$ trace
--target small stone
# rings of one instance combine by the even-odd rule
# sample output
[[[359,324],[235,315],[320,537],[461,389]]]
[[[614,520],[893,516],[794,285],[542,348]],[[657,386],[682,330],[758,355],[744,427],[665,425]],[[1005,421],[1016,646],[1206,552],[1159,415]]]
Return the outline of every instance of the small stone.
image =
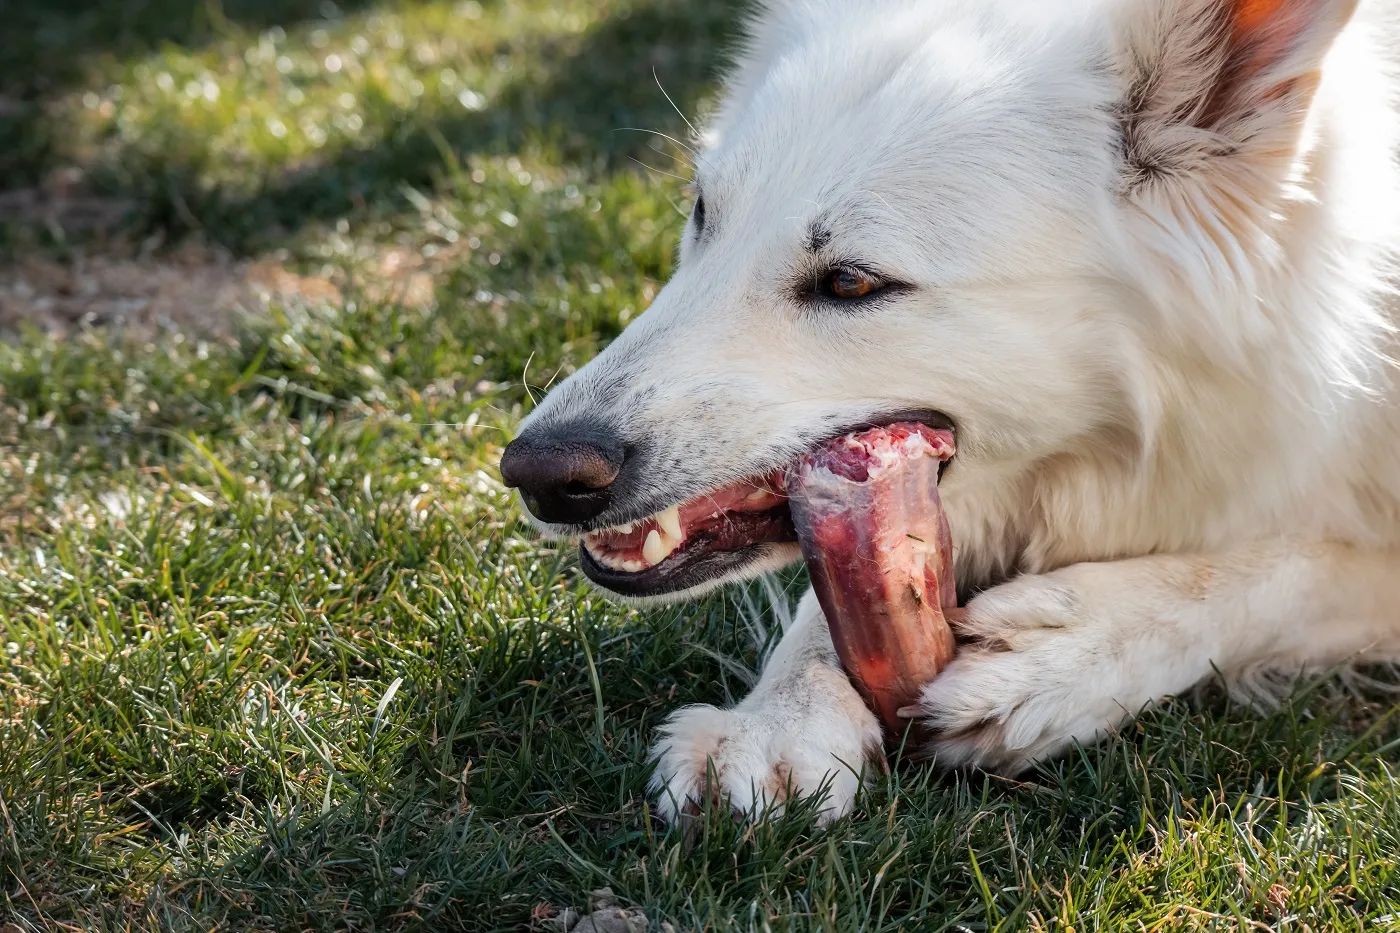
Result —
[[[661,933],[677,933],[675,928],[669,921],[661,921],[660,928]]]
[[[590,892],[588,900],[589,910],[596,911],[617,906],[617,899],[610,887],[604,887]]]
[[[560,910],[559,913],[545,921],[545,928],[560,933],[572,933],[579,924],[579,913],[573,909],[567,907]]]
[[[645,933],[649,926],[645,913],[638,909],[627,910],[614,907],[607,907],[594,912],[580,920],[571,933]]]

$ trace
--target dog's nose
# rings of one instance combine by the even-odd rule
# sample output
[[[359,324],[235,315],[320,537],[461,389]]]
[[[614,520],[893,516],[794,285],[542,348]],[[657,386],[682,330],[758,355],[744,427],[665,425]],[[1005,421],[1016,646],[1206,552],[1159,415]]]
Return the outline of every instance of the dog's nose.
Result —
[[[596,428],[584,427],[572,430],[554,430],[537,435],[524,434],[508,445],[502,456],[500,467],[505,485],[519,490],[529,511],[543,522],[575,524],[586,522],[604,512],[611,501],[611,487],[623,465],[624,451],[622,444]]]

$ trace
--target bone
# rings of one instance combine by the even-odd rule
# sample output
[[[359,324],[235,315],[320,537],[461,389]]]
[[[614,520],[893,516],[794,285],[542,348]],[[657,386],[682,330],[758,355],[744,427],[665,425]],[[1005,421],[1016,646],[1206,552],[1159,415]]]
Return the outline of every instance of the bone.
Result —
[[[907,723],[898,711],[917,701],[921,688],[952,660],[956,643],[944,613],[956,607],[951,536],[937,487],[941,464],[954,454],[952,434],[916,424],[901,424],[843,437],[806,456],[788,475],[787,487],[799,540],[839,658],[866,703],[886,725],[890,738],[901,736]]]

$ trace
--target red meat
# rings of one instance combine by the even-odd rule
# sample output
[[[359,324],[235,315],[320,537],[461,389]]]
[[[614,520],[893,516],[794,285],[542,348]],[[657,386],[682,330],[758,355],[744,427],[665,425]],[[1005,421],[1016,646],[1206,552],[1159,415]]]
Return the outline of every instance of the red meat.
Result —
[[[905,728],[896,711],[917,701],[920,689],[950,662],[956,645],[944,611],[955,608],[951,536],[937,488],[940,465],[954,454],[953,433],[913,423],[891,425],[840,438],[809,454],[788,473],[787,490],[799,539],[841,663],[870,707],[896,736]]]

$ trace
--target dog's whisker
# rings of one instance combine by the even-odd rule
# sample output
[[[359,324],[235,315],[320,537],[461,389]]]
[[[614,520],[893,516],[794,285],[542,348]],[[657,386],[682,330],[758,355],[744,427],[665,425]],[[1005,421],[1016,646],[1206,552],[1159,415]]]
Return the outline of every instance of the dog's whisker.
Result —
[[[505,433],[506,429],[500,426],[468,422],[430,422],[408,422],[411,426],[452,428],[462,430],[493,430]]]
[[[521,383],[530,399],[533,405],[538,405],[538,401],[535,397],[528,382],[528,370],[535,354],[532,350],[523,367]]]
[[[630,161],[634,162],[639,165],[649,170],[658,174],[663,175],[688,183],[689,179],[674,173],[668,172],[650,165],[635,157],[629,156]]]
[[[668,134],[656,130],[634,127],[620,127],[614,130],[618,132],[625,131],[647,133],[667,140],[679,146],[693,156],[698,155],[697,150]],[[691,167],[695,167],[694,162],[687,159],[680,159]]]
[[[561,372],[566,368],[567,363],[561,363],[554,372],[547,383],[543,386],[543,391],[548,392],[553,385],[559,374]]]
[[[674,198],[667,197],[667,201],[680,217],[685,218],[689,218],[689,212],[676,202]]]
[[[684,114],[671,97],[662,84],[657,73],[655,68],[653,68],[653,76],[658,88],[666,99],[696,137],[701,135],[695,126]]]
[[[892,218],[903,219],[905,215],[895,210],[883,196],[876,191],[864,188],[860,189],[861,193],[867,194],[878,200],[886,209]]]

